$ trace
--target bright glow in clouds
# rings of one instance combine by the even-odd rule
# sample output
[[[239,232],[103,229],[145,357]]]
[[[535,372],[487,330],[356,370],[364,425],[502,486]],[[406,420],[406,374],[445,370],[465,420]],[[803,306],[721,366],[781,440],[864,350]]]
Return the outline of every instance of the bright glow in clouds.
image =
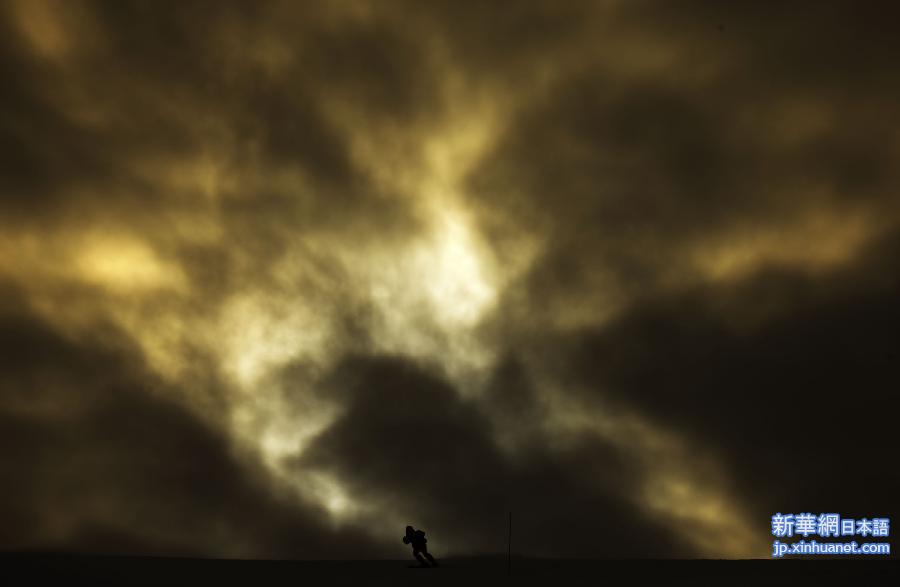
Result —
[[[130,238],[113,237],[90,239],[76,258],[76,272],[86,280],[113,291],[123,293],[133,293],[143,290],[161,288],[170,288],[179,289],[186,285],[179,268],[165,265],[147,245]]]
[[[436,211],[436,227],[433,247],[424,246],[413,251],[413,265],[429,300],[431,308],[439,322],[446,326],[473,327],[494,301],[497,295],[496,286],[488,282],[484,265],[479,257],[470,227],[464,222],[461,214],[449,208],[443,208]]]

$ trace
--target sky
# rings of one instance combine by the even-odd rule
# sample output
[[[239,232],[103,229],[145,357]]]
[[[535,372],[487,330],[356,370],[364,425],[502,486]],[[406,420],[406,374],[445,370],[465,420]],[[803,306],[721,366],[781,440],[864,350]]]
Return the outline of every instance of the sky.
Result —
[[[436,556],[506,552],[507,516],[513,512],[513,552],[532,556],[767,558],[774,513],[835,512],[854,518],[897,515],[900,473],[895,463],[900,315],[900,83],[896,15],[884,3],[350,1],[306,2],[5,0],[0,3],[0,527],[0,549],[251,558],[402,558],[404,525],[423,527]]]

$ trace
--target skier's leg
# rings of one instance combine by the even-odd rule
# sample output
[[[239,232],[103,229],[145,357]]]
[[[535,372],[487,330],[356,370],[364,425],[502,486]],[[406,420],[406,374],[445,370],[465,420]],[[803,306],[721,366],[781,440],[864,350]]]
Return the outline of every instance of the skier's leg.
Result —
[[[423,556],[419,550],[414,550],[413,553],[415,557],[419,562],[422,566],[428,566],[428,564]]]

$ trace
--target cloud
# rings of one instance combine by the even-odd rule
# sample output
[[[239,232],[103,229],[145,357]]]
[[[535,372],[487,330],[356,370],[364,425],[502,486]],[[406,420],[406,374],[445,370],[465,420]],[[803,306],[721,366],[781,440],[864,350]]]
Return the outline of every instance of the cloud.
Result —
[[[761,8],[757,3],[532,3],[475,7],[454,2],[216,3],[28,2],[4,3],[0,29],[0,137],[0,268],[4,364],[0,377],[5,485],[13,488],[2,507],[3,547],[249,556],[396,556],[398,526],[424,525],[438,553],[502,551],[505,512],[513,510],[522,554],[570,556],[765,557],[766,519],[775,511],[818,508],[853,515],[888,515],[897,482],[886,467],[891,432],[879,419],[891,408],[898,178],[896,170],[897,46],[887,10],[839,3]]]
[[[836,508],[832,504],[851,504],[855,514],[864,517],[866,508],[891,512],[898,478],[880,465],[888,455],[892,432],[875,424],[881,413],[892,405],[892,364],[899,350],[891,334],[898,318],[892,301],[897,294],[898,278],[892,258],[897,232],[867,248],[856,265],[820,280],[775,268],[724,288],[712,287],[674,295],[632,310],[601,330],[586,331],[574,339],[569,357],[572,377],[590,382],[591,388],[634,406],[710,448],[723,462],[732,463],[732,473],[746,508],[756,510],[763,531],[765,511]]]
[[[548,451],[538,433],[524,459],[514,463],[496,446],[490,418],[511,416],[502,396],[491,408],[489,418],[479,411],[480,403],[463,401],[447,382],[398,357],[357,357],[342,362],[331,377],[345,411],[328,430],[317,437],[294,467],[319,469],[334,476],[374,524],[390,512],[386,535],[416,519],[436,536],[435,543],[455,552],[502,552],[506,511],[515,511],[518,548],[559,556],[588,556],[599,551],[609,556],[622,556],[639,547],[658,554],[690,553],[643,515],[625,497],[634,485],[632,465],[614,447],[584,437],[562,451]],[[502,372],[495,387],[516,403],[528,402],[511,389],[505,389]]]
[[[243,458],[230,439],[168,399],[165,390],[126,355],[101,351],[60,338],[37,319],[3,313],[3,354],[7,358],[2,387],[3,482],[10,490],[3,502],[3,549],[48,548],[84,552],[285,558],[300,552],[307,556],[329,558],[348,551],[364,557],[385,554],[363,529],[348,527],[336,531],[318,506],[300,503],[268,485],[256,462]]]

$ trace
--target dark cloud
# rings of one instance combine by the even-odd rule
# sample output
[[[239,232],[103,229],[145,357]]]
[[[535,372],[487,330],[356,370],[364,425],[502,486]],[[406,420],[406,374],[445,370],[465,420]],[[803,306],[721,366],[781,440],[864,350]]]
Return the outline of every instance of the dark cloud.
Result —
[[[764,270],[739,284],[681,293],[640,306],[602,330],[581,334],[569,345],[570,376],[584,381],[607,398],[633,405],[708,445],[731,465],[747,502],[757,510],[761,528],[767,511],[821,510],[849,507],[848,515],[866,515],[866,509],[889,512],[896,508],[895,497],[900,477],[883,463],[889,462],[894,431],[878,423],[897,406],[893,391],[897,384],[896,363],[900,350],[894,333],[900,320],[895,302],[900,284],[894,260],[898,237],[895,233],[864,250],[858,265],[822,279],[812,279],[779,269]],[[736,327],[730,316],[744,316],[752,323]]]
[[[455,552],[502,552],[505,512],[515,511],[518,549],[554,556],[624,556],[640,547],[651,556],[688,555],[692,549],[678,544],[677,538],[641,514],[627,499],[636,484],[636,472],[619,451],[603,442],[586,438],[561,451],[548,451],[539,431],[532,431],[527,455],[519,463],[504,455],[493,440],[491,420],[479,412],[479,403],[463,400],[447,382],[398,357],[359,357],[345,360],[332,375],[332,384],[347,412],[314,442],[296,466],[326,470],[335,474],[364,505],[421,523],[433,532],[435,549],[444,544]],[[529,422],[527,400],[516,393],[521,389],[505,386],[516,382],[515,367],[508,362],[497,375],[495,399],[489,404],[491,418],[520,418],[523,426]]]

